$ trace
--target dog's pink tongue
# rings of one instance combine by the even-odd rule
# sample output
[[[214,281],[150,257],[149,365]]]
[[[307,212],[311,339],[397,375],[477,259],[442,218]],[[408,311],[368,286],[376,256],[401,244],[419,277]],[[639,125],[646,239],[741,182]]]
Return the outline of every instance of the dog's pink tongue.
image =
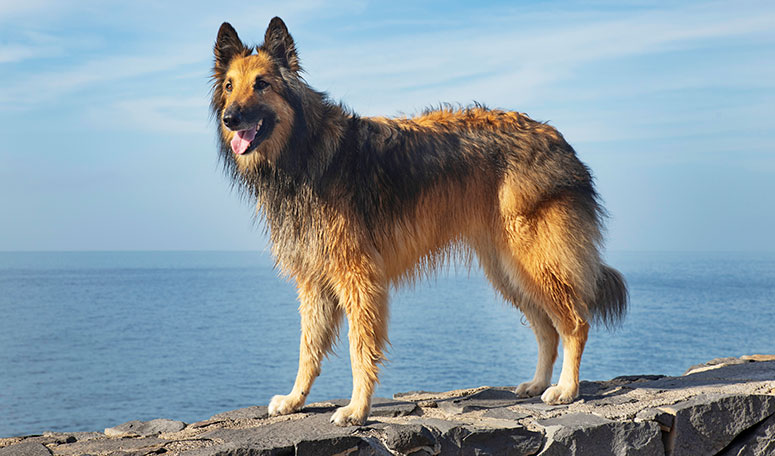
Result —
[[[231,142],[231,147],[234,153],[238,155],[244,154],[248,148],[251,142],[256,136],[256,128],[250,128],[250,129],[239,131],[235,134]]]

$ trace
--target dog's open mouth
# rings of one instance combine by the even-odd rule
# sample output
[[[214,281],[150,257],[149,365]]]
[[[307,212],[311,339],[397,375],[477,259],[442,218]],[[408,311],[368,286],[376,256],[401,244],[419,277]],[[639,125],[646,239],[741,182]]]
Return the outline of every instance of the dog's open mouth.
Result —
[[[243,155],[252,151],[266,138],[273,128],[273,122],[267,118],[263,118],[253,127],[243,130],[236,131],[231,143],[232,151],[237,155]]]

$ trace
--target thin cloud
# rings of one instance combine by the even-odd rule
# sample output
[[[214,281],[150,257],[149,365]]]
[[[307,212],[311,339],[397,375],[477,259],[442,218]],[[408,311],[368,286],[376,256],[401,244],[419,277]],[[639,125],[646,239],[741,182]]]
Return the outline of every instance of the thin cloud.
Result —
[[[16,62],[46,54],[41,48],[35,46],[13,45],[2,45],[0,48],[0,64]]]
[[[90,113],[95,124],[117,129],[138,130],[156,132],[180,134],[201,134],[211,136],[211,129],[208,121],[208,101],[202,97],[193,97],[185,98],[161,96],[119,101],[104,109],[95,109]]]
[[[775,22],[775,10],[764,3],[731,4],[723,3],[675,7],[669,10],[637,10],[606,14],[604,20],[583,18],[574,13],[542,13],[518,11],[487,11],[479,16],[455,21],[448,19],[433,21],[433,32],[421,32],[402,37],[367,36],[356,44],[329,49],[318,47],[315,42],[299,42],[302,59],[309,72],[308,78],[317,88],[329,90],[366,114],[382,114],[416,110],[441,101],[468,103],[475,100],[502,107],[515,107],[554,97],[578,68],[606,60],[708,45],[707,41],[757,34],[772,34],[771,24]],[[211,34],[175,47],[152,47],[151,53],[136,50],[122,54],[73,62],[70,67],[45,69],[19,79],[10,78],[0,90],[0,107],[29,109],[93,87],[103,91],[105,85],[121,81],[141,81],[163,72],[191,73],[191,65],[201,66],[204,79],[210,63]],[[327,15],[343,15],[348,9],[323,7],[320,1],[306,1],[287,7],[276,5],[278,13],[290,18],[291,30],[298,38],[293,25],[325,30],[326,25],[315,21],[311,13],[324,9]],[[234,22],[248,40],[261,38],[267,12],[248,11]],[[17,45],[6,49],[0,48],[0,62],[27,58],[41,49]],[[631,94],[646,90],[657,91],[679,83],[665,80],[656,83],[632,85],[622,88]],[[135,97],[122,101],[111,94],[108,103],[130,113],[138,111]],[[685,75],[680,79],[685,88],[701,84],[707,77]],[[770,64],[749,75],[753,83],[772,73],[774,66]],[[611,93],[591,90],[587,95],[605,97]],[[144,121],[132,123],[153,129],[152,124]],[[347,8],[364,8],[360,2],[354,2]],[[167,40],[154,37],[162,46]],[[489,28],[484,25],[488,20],[494,24]],[[385,24],[395,23],[395,19],[387,19]]]
[[[127,25],[126,32],[137,34],[133,49],[118,52],[114,49],[102,51],[96,57],[93,49],[81,53],[79,48],[86,47],[84,43],[70,43],[68,64],[54,63],[25,70],[24,78],[15,78],[8,74],[0,76],[0,108],[13,109],[34,109],[37,104],[48,103],[93,86],[124,80],[137,80],[158,72],[176,70],[192,64],[200,64],[205,75],[211,59],[210,50],[223,14],[216,6],[209,7],[214,12],[208,15],[207,8],[180,11],[178,7],[167,7],[155,4],[151,18],[141,4],[139,8],[122,6],[122,17],[110,17],[111,22],[120,19]],[[306,0],[292,3],[277,1],[256,9],[249,9],[240,14],[236,23],[252,23],[252,27],[262,32],[268,19],[266,11],[281,11],[288,17],[294,17],[300,23],[325,9],[327,15],[342,14],[348,10],[364,8],[364,2],[343,2],[328,8],[322,0]],[[61,20],[74,15],[85,15],[85,27],[89,27],[89,17],[105,9],[92,2],[80,2],[73,8],[60,8],[62,2],[52,2],[44,0],[32,0],[16,6],[0,5],[0,23],[6,20],[33,21],[33,18],[45,13],[46,23],[56,23],[58,16]],[[31,29],[5,39],[6,43],[0,46],[0,63],[14,63],[37,57],[44,57],[53,54],[50,43],[43,43]],[[169,21],[193,23],[196,28],[209,30],[207,34],[187,34],[169,28]],[[130,25],[136,22],[145,24],[145,31],[135,30]],[[72,37],[48,37],[49,42],[56,40],[66,41]],[[147,30],[159,32],[150,35]],[[196,36],[195,40],[189,40],[189,36]]]
[[[15,33],[16,42],[4,38],[0,34],[0,64],[12,64],[28,60],[56,57],[63,55],[63,40],[49,34],[36,31],[25,31]]]
[[[46,13],[50,14],[54,13],[63,6],[65,2],[50,0],[25,0],[23,1],[6,1],[0,3],[0,22],[12,20],[20,18],[27,18],[31,15],[37,15]]]
[[[551,15],[531,16],[532,24],[523,24],[520,16],[513,17],[514,25],[506,28],[501,25],[510,22],[502,17],[498,22],[501,26],[487,29],[474,19],[470,28],[456,27],[431,33],[422,33],[403,38],[377,39],[370,42],[332,50],[302,51],[302,58],[310,69],[310,78],[323,82],[325,88],[346,84],[348,93],[357,99],[361,93],[373,92],[375,87],[385,92],[394,92],[387,100],[395,100],[395,92],[412,90],[412,99],[426,99],[432,104],[441,95],[484,97],[503,100],[504,97],[524,101],[543,97],[557,82],[570,77],[578,67],[606,60],[706,46],[708,41],[760,34],[772,34],[771,24],[775,22],[775,10],[762,8],[747,10],[734,3],[678,8],[669,11],[625,12],[605,20],[575,24],[555,20]],[[464,77],[475,69],[491,68],[493,76],[469,80]],[[461,81],[451,86],[443,82],[449,80]],[[412,86],[427,88],[413,91]],[[392,108],[394,103],[388,102],[385,107]]]
[[[179,48],[154,55],[134,56],[115,56],[90,60],[74,67],[57,70],[50,69],[33,74],[16,83],[6,84],[0,95],[0,108],[5,104],[18,106],[19,102],[29,109],[40,103],[48,103],[70,93],[96,85],[131,79],[144,78],[151,74],[173,70],[193,63],[206,62],[197,48]]]

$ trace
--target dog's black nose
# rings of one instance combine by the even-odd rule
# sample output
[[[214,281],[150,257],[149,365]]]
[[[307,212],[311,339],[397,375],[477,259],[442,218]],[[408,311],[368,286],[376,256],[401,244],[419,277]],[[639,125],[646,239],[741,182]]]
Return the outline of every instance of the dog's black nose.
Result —
[[[234,130],[233,129],[241,123],[240,117],[238,113],[233,109],[230,109],[224,112],[222,119],[224,124],[227,128]]]

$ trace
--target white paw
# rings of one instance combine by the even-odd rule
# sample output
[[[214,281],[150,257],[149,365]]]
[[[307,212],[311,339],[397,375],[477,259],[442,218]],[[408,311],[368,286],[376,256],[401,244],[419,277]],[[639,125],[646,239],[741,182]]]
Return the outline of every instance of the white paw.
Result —
[[[568,404],[574,401],[578,395],[578,388],[571,388],[563,387],[559,385],[549,387],[542,395],[541,398],[544,403],[551,405]]]
[[[335,411],[331,418],[331,422],[339,426],[359,425],[363,425],[368,417],[369,409],[367,408],[359,410],[351,405],[339,408]]]
[[[516,395],[523,398],[539,396],[547,389],[548,383],[546,382],[535,381],[531,381],[520,384],[517,388],[515,392]]]
[[[285,415],[293,413],[299,410],[303,405],[303,400],[300,400],[290,395],[277,395],[272,398],[268,407],[268,412],[270,416]]]

